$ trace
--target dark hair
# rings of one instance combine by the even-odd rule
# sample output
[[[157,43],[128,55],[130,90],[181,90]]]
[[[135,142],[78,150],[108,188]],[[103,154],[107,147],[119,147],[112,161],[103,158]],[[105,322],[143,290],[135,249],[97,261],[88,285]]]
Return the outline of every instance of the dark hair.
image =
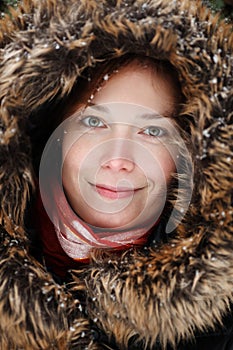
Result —
[[[73,114],[80,107],[87,106],[91,97],[93,97],[101,86],[106,83],[105,78],[107,75],[109,80],[116,73],[121,69],[128,66],[135,65],[142,68],[149,68],[156,73],[166,78],[174,87],[173,91],[175,100],[174,111],[175,116],[178,112],[183,100],[184,100],[177,72],[173,66],[167,61],[156,60],[146,56],[125,55],[121,57],[103,62],[99,62],[93,67],[86,69],[81,77],[79,77],[68,98],[63,106],[63,110],[61,112],[61,119],[56,121],[56,126],[60,123],[63,118]]]

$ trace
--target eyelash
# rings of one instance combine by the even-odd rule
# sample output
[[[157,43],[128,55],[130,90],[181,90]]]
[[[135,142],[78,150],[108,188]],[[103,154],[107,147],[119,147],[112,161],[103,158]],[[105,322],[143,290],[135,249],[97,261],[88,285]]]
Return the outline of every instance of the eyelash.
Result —
[[[145,128],[140,132],[150,137],[155,138],[165,136],[167,133],[166,129],[156,126],[149,126]],[[150,132],[145,132],[150,129],[155,129],[159,131],[159,134],[157,135],[151,135]]]
[[[145,128],[144,128],[140,133],[152,138],[156,138],[161,137],[166,135],[167,133],[166,129],[156,126],[149,126]],[[95,116],[87,116],[81,120],[84,125],[91,128],[102,128],[106,127],[106,125],[99,117]],[[159,131],[159,134],[157,135],[151,135],[150,132],[145,132],[150,129],[155,129]],[[94,120],[101,124],[102,125],[91,125],[89,121]]]
[[[106,126],[104,122],[98,117],[94,116],[89,116],[87,117],[86,117],[81,120],[84,125],[88,127],[95,128],[102,128]],[[90,121],[93,120],[93,119],[97,121],[102,124],[101,126],[97,125],[90,125]]]

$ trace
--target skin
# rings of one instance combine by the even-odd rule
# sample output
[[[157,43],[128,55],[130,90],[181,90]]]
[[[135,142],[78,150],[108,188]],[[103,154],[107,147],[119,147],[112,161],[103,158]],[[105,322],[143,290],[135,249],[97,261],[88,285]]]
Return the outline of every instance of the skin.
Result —
[[[169,76],[163,77],[149,67],[142,67],[133,63],[121,69],[106,82],[96,94],[92,101],[92,105],[81,114],[79,109],[70,117],[65,120],[66,132],[63,145],[63,162],[62,177],[64,189],[69,202],[73,209],[85,222],[98,229],[119,230],[125,230],[154,225],[163,210],[166,200],[167,187],[176,168],[174,160],[178,153],[173,139],[175,132],[173,120],[174,108],[176,101],[174,84]]]

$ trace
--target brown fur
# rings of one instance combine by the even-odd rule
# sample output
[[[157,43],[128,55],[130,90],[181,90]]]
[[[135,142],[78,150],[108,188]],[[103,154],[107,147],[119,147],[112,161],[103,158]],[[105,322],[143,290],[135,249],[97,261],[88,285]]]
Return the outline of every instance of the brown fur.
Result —
[[[134,336],[151,349],[158,337],[164,347],[169,343],[175,346],[178,340],[191,338],[195,330],[204,330],[220,322],[232,299],[233,277],[232,206],[231,201],[233,173],[232,159],[233,143],[232,115],[233,95],[233,36],[229,25],[222,23],[197,1],[135,0],[102,1],[86,0],[25,0],[19,8],[1,20],[0,43],[0,113],[1,117],[0,172],[1,205],[0,220],[5,230],[1,230],[0,295],[0,349],[85,349],[103,349],[104,345],[92,340],[90,319],[110,337],[114,336],[120,349],[127,349],[130,339]],[[132,250],[121,256],[93,257],[93,263],[85,273],[76,272],[76,281],[68,293],[56,284],[42,266],[30,256],[27,237],[24,231],[24,217],[25,209],[34,186],[34,178],[30,153],[30,141],[26,132],[26,118],[48,102],[52,104],[68,95],[78,77],[86,67],[93,65],[100,58],[117,57],[126,53],[146,54],[156,58],[169,60],[178,72],[186,102],[181,118],[191,118],[191,144],[194,154],[195,181],[192,201],[185,218],[178,228],[178,236],[167,244],[140,252]],[[86,290],[88,317],[81,311],[71,294],[78,289]]]

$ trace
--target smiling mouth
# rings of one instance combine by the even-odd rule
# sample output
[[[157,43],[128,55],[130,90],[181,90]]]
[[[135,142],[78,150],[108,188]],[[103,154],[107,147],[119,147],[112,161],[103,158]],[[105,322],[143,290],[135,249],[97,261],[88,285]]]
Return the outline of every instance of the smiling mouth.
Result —
[[[98,185],[92,185],[94,189],[100,196],[111,199],[116,199],[125,198],[133,196],[136,192],[142,189],[140,186],[140,188],[136,188],[118,187],[108,186],[100,184],[96,184]]]

